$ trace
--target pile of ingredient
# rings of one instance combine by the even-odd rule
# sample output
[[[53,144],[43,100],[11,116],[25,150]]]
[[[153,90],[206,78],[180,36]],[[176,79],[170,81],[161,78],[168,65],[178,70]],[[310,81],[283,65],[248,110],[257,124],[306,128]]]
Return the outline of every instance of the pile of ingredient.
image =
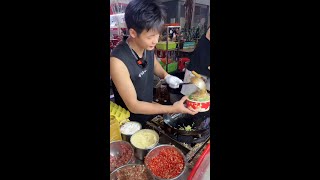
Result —
[[[121,133],[127,135],[131,135],[135,133],[141,129],[141,125],[139,123],[132,121],[128,122],[127,122],[123,124],[120,128]]]
[[[131,140],[130,140],[133,146],[140,149],[147,149],[153,147],[158,141],[158,137],[157,139],[156,133],[151,130],[144,129],[146,130],[141,130],[132,135]]]
[[[190,95],[189,94],[189,99],[194,101],[205,102],[203,101],[208,101],[210,100],[210,96],[208,92],[207,94],[206,90],[205,92],[201,90],[199,90],[195,92]]]
[[[120,151],[117,155],[111,155],[110,153],[110,172],[114,171],[117,168],[128,163],[128,162],[131,158],[133,156],[133,152],[132,149],[124,144],[121,144],[119,149],[121,149],[121,153]]]
[[[116,176],[117,180],[148,180],[150,179],[147,170],[144,165],[135,165],[131,166],[127,166],[118,170],[116,173]]]
[[[183,157],[176,149],[172,148],[165,148],[161,150],[160,150],[159,154],[155,156],[150,159],[146,159],[147,164],[148,168],[152,171],[153,174],[159,177],[164,179],[168,179],[173,178],[177,176],[183,171],[184,167],[184,161]]]
[[[190,127],[190,125],[186,126],[183,124],[183,127],[179,125],[177,126],[180,126],[179,130],[192,131],[194,131],[193,127],[194,125],[194,121]]]

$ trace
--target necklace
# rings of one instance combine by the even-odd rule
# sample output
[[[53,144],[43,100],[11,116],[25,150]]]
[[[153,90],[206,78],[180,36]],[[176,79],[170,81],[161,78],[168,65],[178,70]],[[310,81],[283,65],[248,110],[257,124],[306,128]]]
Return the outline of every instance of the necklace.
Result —
[[[136,52],[132,49],[128,43],[127,39],[126,42],[128,46],[131,51],[131,52],[136,59],[137,59],[136,61],[137,65],[142,66],[142,68],[145,68],[147,64],[146,57],[146,50],[144,50],[144,54],[142,58],[139,58],[139,57]]]
[[[126,40],[126,44],[127,44],[131,51],[131,52],[136,59],[139,60],[139,59],[142,60],[145,56],[146,58],[146,50],[144,50],[144,54],[142,58],[139,58],[136,52],[132,49],[128,43],[128,40]]]

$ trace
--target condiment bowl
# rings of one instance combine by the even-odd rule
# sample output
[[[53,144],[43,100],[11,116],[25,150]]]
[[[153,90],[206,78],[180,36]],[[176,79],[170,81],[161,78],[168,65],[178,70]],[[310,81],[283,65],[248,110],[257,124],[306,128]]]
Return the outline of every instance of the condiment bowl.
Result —
[[[150,173],[146,168],[144,165],[138,164],[128,164],[120,167],[113,171],[110,175],[110,180],[127,179],[136,180],[134,179],[149,180],[153,179],[152,175]],[[119,177],[122,176],[123,176],[123,178]]]
[[[122,140],[126,141],[130,143],[130,139],[133,134],[140,130],[141,130],[142,127],[140,123],[135,121],[131,121],[124,123],[120,128],[120,129]],[[124,132],[123,127],[127,126],[128,125],[130,124],[135,124],[137,126],[137,130],[136,130],[132,132]]]
[[[154,130],[148,129],[141,129],[131,136],[130,141],[132,145],[134,148],[134,153],[135,157],[141,160],[144,160],[145,155],[153,148],[157,145],[159,141],[159,137],[158,133]],[[150,146],[145,148],[137,147],[137,143],[135,142],[134,141],[139,134],[141,135],[141,133],[149,133],[155,136],[155,142],[150,145]],[[146,136],[142,136],[141,138],[137,138],[137,140],[141,140],[141,141],[145,140],[142,138],[147,138]]]
[[[135,161],[134,154],[134,150],[131,144],[125,141],[114,141],[110,143],[110,172],[114,171],[117,168],[124,165]],[[122,163],[116,162],[120,164],[116,166],[111,166],[111,156],[114,156],[118,162],[121,157],[121,160],[126,162],[124,162]],[[124,155],[128,157],[128,158],[123,159],[125,157],[122,157]],[[129,154],[128,150],[132,152]],[[128,151],[126,151],[127,148]],[[129,160],[126,160],[127,159]]]
[[[155,179],[160,180],[175,180],[179,178],[185,172],[186,166],[186,160],[185,156],[182,152],[181,150],[176,147],[172,145],[161,145],[157,146],[151,150],[149,152],[146,156],[144,162],[145,165],[150,173]],[[169,149],[175,151],[182,156],[183,160],[183,167],[180,173],[176,176],[168,179],[162,178],[154,174],[154,173],[150,167],[149,168],[151,160],[159,155],[160,151],[165,150],[165,149]],[[164,162],[160,162],[156,164],[163,165]],[[174,159],[178,157],[173,157]],[[164,167],[163,169],[165,169]]]

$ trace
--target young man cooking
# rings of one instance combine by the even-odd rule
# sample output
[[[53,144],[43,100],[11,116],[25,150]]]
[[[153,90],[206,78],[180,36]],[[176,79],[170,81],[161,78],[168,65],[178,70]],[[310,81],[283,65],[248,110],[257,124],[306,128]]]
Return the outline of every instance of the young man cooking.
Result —
[[[137,121],[141,123],[144,128],[146,121],[151,119],[153,114],[182,113],[195,114],[198,113],[185,107],[184,102],[187,98],[187,95],[172,105],[163,105],[152,102],[153,98],[153,80],[155,75],[166,81],[171,88],[178,88],[183,81],[180,79],[167,73],[158,62],[154,53],[154,49],[158,41],[164,23],[165,15],[163,7],[159,2],[152,0],[133,0],[127,5],[125,12],[125,20],[129,33],[129,38],[125,41],[123,41],[112,51],[110,59],[110,72],[113,84],[115,97],[115,103],[127,109],[131,112],[130,119],[132,121]]]

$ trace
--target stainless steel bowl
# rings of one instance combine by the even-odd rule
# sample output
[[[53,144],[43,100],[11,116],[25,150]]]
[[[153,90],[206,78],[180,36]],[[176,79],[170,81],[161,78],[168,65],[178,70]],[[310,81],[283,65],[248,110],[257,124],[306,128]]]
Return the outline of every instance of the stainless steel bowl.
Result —
[[[133,123],[138,124],[139,128],[140,131],[142,127],[140,123],[135,121],[130,121],[125,123],[120,127],[121,137],[122,135],[122,140],[126,141],[130,143],[130,139],[131,137],[135,132],[131,134],[126,134],[121,131],[121,127],[127,124],[127,123],[130,124],[128,123]]]
[[[150,150],[156,146],[156,144],[157,146],[159,141],[159,137],[158,133],[154,130],[148,129],[141,129],[131,136],[130,141],[132,145],[134,148],[134,154],[137,159],[138,157],[138,159],[143,161],[145,156],[146,156],[149,151]],[[144,132],[142,131],[146,131],[152,133],[156,136],[156,140],[155,144],[145,149],[142,149],[135,146],[133,142],[132,144],[132,138],[138,133]]]
[[[154,178],[154,179],[161,180],[175,180],[182,176],[184,173],[186,169],[186,162],[187,164],[186,158],[182,151],[176,147],[172,145],[159,145],[149,151],[150,152],[146,155],[144,163],[147,168],[149,172]],[[184,166],[182,172],[177,176],[173,178],[169,179],[164,179],[157,176],[153,174],[153,172],[149,169],[148,165],[148,161],[152,158],[158,155],[161,150],[166,148],[172,148],[177,151],[181,154],[184,160]]]
[[[131,148],[132,154],[129,156],[131,156],[129,160],[124,164],[123,165],[130,163],[135,161],[134,152],[134,150],[131,144],[125,141],[114,141],[110,143],[110,156],[114,156],[118,157],[121,153],[124,150],[121,147],[121,145],[123,145],[129,148],[130,150]],[[114,171],[115,170],[111,168],[111,167],[110,165],[110,172]]]
[[[153,178],[153,177],[150,173],[145,166],[146,165],[136,164],[128,164],[123,166],[122,166],[113,171],[110,175],[110,180],[116,180],[120,179],[118,177],[119,174],[126,174],[124,173],[128,171],[128,169],[127,168],[139,166],[144,167],[145,169],[146,177],[148,177],[144,179],[148,180],[152,180]],[[143,174],[139,174],[138,172],[137,176],[139,176],[141,178]],[[136,178],[132,177],[128,177],[133,180]],[[137,172],[136,170],[135,172]]]

